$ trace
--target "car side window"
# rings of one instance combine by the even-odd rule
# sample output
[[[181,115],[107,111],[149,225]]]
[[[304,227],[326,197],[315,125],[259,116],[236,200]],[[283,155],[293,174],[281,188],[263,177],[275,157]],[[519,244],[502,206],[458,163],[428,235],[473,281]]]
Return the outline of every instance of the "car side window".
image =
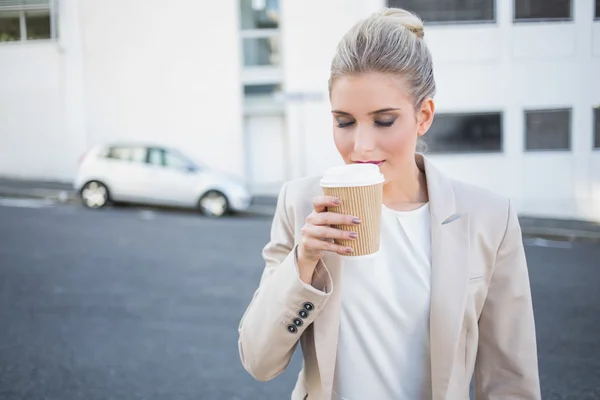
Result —
[[[159,166],[161,167],[165,165],[164,160],[164,153],[162,149],[152,148],[151,147],[148,151],[148,164],[155,166]]]
[[[146,149],[142,147],[111,147],[106,154],[106,158],[111,159],[128,162],[141,163],[145,162],[146,156]]]

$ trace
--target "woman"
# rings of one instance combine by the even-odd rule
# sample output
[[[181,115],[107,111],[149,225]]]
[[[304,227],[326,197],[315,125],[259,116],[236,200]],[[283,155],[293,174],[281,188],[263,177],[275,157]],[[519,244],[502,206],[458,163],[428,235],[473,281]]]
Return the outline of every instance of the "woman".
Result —
[[[369,162],[377,164],[385,178],[382,211],[381,251],[371,260],[342,261],[340,256],[353,251],[333,243],[333,238],[354,238],[355,234],[331,228],[330,224],[360,224],[356,217],[326,212],[340,200],[323,195],[316,177],[286,183],[280,194],[269,241],[262,253],[267,264],[259,286],[239,326],[239,349],[243,366],[258,380],[270,380],[285,370],[299,341],[303,352],[303,366],[292,394],[292,399],[382,400],[387,399],[468,399],[470,381],[474,373],[477,399],[540,399],[534,320],[527,268],[517,215],[508,200],[478,188],[447,178],[416,150],[419,138],[425,134],[433,121],[435,84],[431,56],[423,39],[423,23],[417,16],[400,9],[387,9],[356,24],[342,39],[332,63],[329,88],[336,146],[345,163]]]

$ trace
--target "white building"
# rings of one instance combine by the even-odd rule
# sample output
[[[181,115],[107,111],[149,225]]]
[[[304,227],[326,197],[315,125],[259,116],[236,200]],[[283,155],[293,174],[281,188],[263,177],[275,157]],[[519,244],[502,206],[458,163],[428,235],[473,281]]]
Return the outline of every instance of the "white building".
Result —
[[[284,180],[315,173],[340,162],[333,144],[327,90],[329,64],[339,38],[357,20],[389,4],[403,6],[419,13],[427,22],[426,39],[433,54],[438,88],[436,120],[427,138],[434,162],[451,175],[512,197],[523,214],[600,220],[600,91],[600,5],[598,0],[477,0],[462,2],[446,0],[235,0],[206,1],[186,0],[0,0],[0,176],[70,181],[74,175],[79,157],[94,143],[112,140],[140,140],[174,145],[207,164],[246,178],[257,193],[276,193]]]

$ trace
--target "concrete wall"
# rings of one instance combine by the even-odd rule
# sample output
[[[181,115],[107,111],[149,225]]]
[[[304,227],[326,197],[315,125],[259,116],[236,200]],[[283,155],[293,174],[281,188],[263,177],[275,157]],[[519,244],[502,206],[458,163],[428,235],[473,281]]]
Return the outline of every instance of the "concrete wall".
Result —
[[[55,41],[22,43],[0,43],[0,175],[20,177],[53,178],[66,178],[69,174],[70,154],[65,154],[63,145],[69,138],[64,129],[62,86],[61,55],[59,47]]]
[[[240,57],[238,31],[238,3],[234,1],[210,2],[210,7],[204,2],[177,0],[167,2],[160,0],[84,0],[82,7],[82,25],[86,123],[88,144],[110,140],[141,140],[178,146],[192,156],[207,164],[237,175],[242,175],[243,161],[242,119],[240,75]]]

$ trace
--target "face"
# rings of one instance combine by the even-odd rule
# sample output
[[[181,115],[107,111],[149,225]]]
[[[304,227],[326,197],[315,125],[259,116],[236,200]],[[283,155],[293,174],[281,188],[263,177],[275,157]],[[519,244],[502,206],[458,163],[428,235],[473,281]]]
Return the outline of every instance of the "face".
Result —
[[[399,177],[406,168],[415,163],[414,155],[416,150],[417,138],[424,135],[429,128],[433,119],[434,105],[432,99],[426,99],[417,111],[414,107],[414,102],[406,88],[402,79],[391,75],[376,73],[370,73],[357,76],[346,76],[336,79],[333,84],[330,97],[332,109],[334,138],[335,144],[345,163],[373,163],[379,165],[387,183]]]

